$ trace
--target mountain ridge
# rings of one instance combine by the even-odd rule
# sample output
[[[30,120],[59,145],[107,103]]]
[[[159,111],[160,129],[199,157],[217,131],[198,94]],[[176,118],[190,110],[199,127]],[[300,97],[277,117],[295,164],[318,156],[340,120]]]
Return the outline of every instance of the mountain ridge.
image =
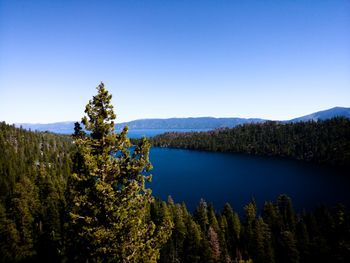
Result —
[[[306,115],[289,120],[290,122],[307,121],[313,120],[315,121],[319,120],[323,120],[339,116],[349,118],[350,120],[350,108],[342,107],[334,107],[329,109],[316,112]]]
[[[121,130],[124,126],[128,126],[130,130],[155,129],[165,129],[169,130],[171,129],[175,130],[180,129],[213,129],[226,127],[231,128],[241,124],[254,123],[260,123],[270,120],[258,118],[249,118],[227,117],[223,118],[207,117],[188,117],[184,118],[169,118],[163,119],[159,118],[141,119],[125,122],[115,124],[117,130]],[[285,123],[291,122],[308,121],[312,120],[314,121],[327,119],[338,116],[345,117],[350,119],[350,108],[342,107],[334,107],[329,109],[316,112],[306,115],[288,120],[275,120]],[[41,131],[47,131],[56,133],[69,134],[73,132],[74,125],[74,121],[66,121],[64,122],[57,122],[44,124],[36,123],[15,123],[15,127],[20,127],[27,129]]]

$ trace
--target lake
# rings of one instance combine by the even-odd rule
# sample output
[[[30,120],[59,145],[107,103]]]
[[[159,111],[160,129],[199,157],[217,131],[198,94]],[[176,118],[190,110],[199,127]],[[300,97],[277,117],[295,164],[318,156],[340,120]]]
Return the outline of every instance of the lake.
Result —
[[[311,209],[320,204],[333,205],[340,202],[350,206],[350,181],[349,174],[345,171],[339,170],[302,162],[277,158],[253,156],[239,154],[221,153],[163,148],[152,148],[150,152],[150,159],[154,167],[152,171],[153,180],[150,186],[153,191],[153,195],[166,200],[167,196],[171,195],[175,202],[185,202],[189,209],[193,210],[201,198],[213,203],[216,209],[221,209],[227,201],[238,211],[242,211],[242,207],[254,197],[260,208],[265,200],[275,201],[279,194],[284,193],[291,197],[294,205],[299,211],[303,208]]]

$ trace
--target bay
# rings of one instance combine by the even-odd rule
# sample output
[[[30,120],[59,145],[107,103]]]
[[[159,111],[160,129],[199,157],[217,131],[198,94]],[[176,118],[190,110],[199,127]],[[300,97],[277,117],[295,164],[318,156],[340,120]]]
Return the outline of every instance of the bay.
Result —
[[[150,152],[150,159],[154,167],[152,171],[153,179],[149,185],[153,191],[153,195],[166,201],[168,195],[172,196],[175,202],[185,202],[189,209],[193,210],[201,198],[214,204],[216,209],[221,209],[227,201],[236,209],[241,212],[243,206],[254,198],[261,209],[263,201],[275,201],[279,194],[286,194],[292,198],[293,203],[297,210],[310,209],[322,204],[333,205],[340,203],[350,205],[350,180],[348,172],[344,170],[297,161],[278,158],[253,156],[241,154],[221,153],[187,150],[163,148],[152,148]]]

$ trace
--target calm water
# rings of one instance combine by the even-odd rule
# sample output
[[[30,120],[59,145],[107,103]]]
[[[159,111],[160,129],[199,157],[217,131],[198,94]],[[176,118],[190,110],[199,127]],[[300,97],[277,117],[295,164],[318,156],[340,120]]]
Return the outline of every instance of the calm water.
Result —
[[[294,206],[299,210],[303,208],[311,209],[319,204],[326,204],[330,205],[340,202],[350,205],[350,175],[345,172],[296,161],[274,158],[267,158],[236,154],[219,153],[159,148],[152,148],[149,156],[154,168],[152,172],[153,178],[151,186],[154,195],[166,200],[168,195],[172,196],[175,202],[185,202],[189,209],[193,209],[201,198],[213,203],[217,209],[221,209],[225,202],[230,202],[233,207],[240,211],[243,206],[254,196],[260,208],[265,200],[275,200],[279,194],[285,193],[292,198]]]

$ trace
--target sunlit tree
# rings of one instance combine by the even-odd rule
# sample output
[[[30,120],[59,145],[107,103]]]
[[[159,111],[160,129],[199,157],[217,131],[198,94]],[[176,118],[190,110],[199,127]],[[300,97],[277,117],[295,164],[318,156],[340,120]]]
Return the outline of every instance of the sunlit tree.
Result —
[[[75,252],[74,260],[95,262],[100,261],[129,262],[155,262],[159,256],[159,248],[166,240],[170,232],[167,221],[157,227],[150,219],[149,213],[150,205],[153,201],[151,190],[145,187],[145,182],[151,180],[149,172],[152,168],[149,158],[150,143],[144,138],[134,149],[127,136],[128,128],[124,128],[120,134],[115,133],[115,125],[114,121],[116,117],[111,102],[112,95],[106,90],[102,82],[97,88],[98,93],[88,103],[85,110],[86,114],[82,120],[88,135],[84,134],[76,124],[74,139],[77,148],[76,159],[79,163],[75,168],[69,183],[69,200],[70,204],[69,213],[71,219],[70,224],[71,243]]]

